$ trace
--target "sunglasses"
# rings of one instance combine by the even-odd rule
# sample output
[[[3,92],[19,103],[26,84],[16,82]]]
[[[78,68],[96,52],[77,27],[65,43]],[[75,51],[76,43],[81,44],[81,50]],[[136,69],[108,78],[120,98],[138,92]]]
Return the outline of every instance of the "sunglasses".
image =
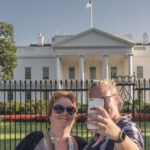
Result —
[[[57,104],[53,106],[52,109],[53,110],[58,114],[61,114],[66,110],[67,113],[72,116],[73,115],[76,113],[76,108],[72,106],[63,107],[65,106],[58,104]]]

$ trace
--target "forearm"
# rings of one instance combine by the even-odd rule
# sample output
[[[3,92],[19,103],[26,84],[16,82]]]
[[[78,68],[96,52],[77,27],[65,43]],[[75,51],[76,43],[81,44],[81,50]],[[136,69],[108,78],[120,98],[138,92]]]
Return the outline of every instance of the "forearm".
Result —
[[[118,150],[140,150],[136,143],[134,143],[127,135],[125,140],[126,141],[124,141],[121,143],[115,143],[115,145],[117,149]]]

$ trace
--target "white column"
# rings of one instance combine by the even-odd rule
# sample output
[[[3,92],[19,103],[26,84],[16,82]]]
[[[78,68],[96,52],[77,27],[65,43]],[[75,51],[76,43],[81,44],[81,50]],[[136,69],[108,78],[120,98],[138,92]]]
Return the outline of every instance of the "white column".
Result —
[[[82,88],[84,89],[84,56],[82,55],[80,55],[79,66],[79,81],[81,85],[81,81],[82,79],[83,83],[81,87]],[[83,104],[85,103],[85,96],[84,91],[81,91],[79,97],[79,99],[82,105]]]
[[[128,54],[128,76],[131,77],[133,74],[133,67],[132,60],[133,54]],[[132,97],[129,97],[129,101],[132,102],[133,95],[133,91],[132,93],[133,89],[132,86],[129,86],[129,95]],[[128,79],[130,80],[131,78]]]
[[[55,74],[55,78],[59,83],[60,79],[60,61],[59,56],[56,56],[55,59],[55,68],[56,66],[55,70],[56,70]]]
[[[84,56],[82,55],[80,55],[79,69],[79,81],[81,81],[81,79],[84,83]]]
[[[133,67],[132,60],[133,54],[128,54],[128,76],[132,76],[133,74]]]
[[[104,56],[104,67],[103,65],[104,70],[104,74],[103,78],[106,79],[108,78],[108,55],[104,55],[103,58]]]

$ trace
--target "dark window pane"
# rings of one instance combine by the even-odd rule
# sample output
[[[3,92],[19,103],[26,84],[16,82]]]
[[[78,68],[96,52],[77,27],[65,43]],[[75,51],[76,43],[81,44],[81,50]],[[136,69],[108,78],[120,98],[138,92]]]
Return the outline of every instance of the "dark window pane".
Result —
[[[25,79],[31,79],[31,67],[26,67],[25,70]]]
[[[143,66],[137,66],[137,78],[143,78]]]
[[[43,79],[49,79],[49,67],[43,67]]]
[[[69,79],[75,79],[75,68],[73,67],[69,67]]]
[[[117,76],[117,67],[111,67],[111,76],[113,77]]]
[[[90,79],[96,79],[96,67],[90,67]]]

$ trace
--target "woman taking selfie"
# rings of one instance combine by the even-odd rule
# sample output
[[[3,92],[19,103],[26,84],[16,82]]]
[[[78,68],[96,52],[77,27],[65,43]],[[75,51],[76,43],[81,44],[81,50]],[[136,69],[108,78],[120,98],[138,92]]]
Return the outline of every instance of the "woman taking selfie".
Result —
[[[76,99],[73,93],[71,92],[61,91],[57,91],[52,94],[50,101],[48,105],[48,116],[50,123],[50,128],[46,131],[42,132],[42,131],[37,132],[33,132],[31,133],[22,140],[16,148],[15,150],[82,150],[85,145],[86,145],[86,141],[80,137],[71,135],[71,129],[75,121],[77,110],[76,103]]]

